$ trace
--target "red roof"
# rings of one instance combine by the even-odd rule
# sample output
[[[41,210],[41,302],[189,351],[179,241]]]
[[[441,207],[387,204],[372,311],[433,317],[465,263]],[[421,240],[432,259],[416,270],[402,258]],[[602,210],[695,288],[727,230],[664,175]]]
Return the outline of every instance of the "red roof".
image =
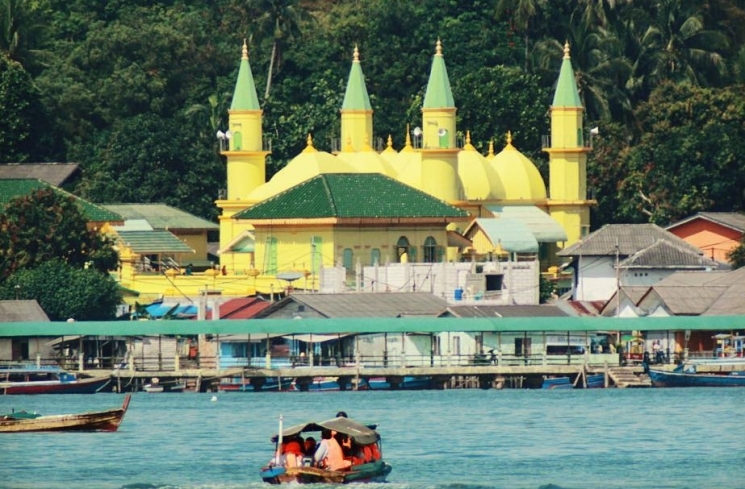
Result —
[[[250,319],[257,315],[257,314],[271,305],[272,303],[261,298],[253,297],[244,297],[230,300],[220,304],[219,310],[220,312],[220,319]]]

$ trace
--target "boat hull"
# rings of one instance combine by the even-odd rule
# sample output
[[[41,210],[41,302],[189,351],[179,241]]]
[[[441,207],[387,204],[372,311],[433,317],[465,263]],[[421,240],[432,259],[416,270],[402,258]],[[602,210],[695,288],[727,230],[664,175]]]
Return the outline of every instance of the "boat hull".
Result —
[[[653,386],[658,387],[745,387],[745,375],[726,375],[699,373],[691,373],[671,371],[666,371],[653,369],[649,369],[648,374]]]
[[[383,482],[392,469],[391,466],[382,461],[378,461],[360,465],[356,465],[345,471],[333,471],[310,467],[285,468],[279,467],[265,468],[261,473],[262,479],[266,482],[273,484],[294,483],[316,483],[341,484],[355,482]]]
[[[0,393],[7,395],[57,394],[91,394],[99,391],[110,382],[110,378],[84,378],[71,381],[51,381],[29,382],[0,382]]]
[[[104,411],[75,414],[68,414],[17,418],[12,415],[0,416],[0,433],[70,431],[106,431],[110,432],[117,431],[128,408],[131,397],[128,393],[122,406],[123,407]]]

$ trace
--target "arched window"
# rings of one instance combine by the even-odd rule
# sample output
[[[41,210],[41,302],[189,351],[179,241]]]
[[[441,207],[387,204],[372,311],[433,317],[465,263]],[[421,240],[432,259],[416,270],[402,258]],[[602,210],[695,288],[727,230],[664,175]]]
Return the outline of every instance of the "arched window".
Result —
[[[381,253],[380,249],[374,248],[371,251],[371,258],[370,263],[373,267],[376,264],[381,265]]]
[[[397,262],[401,263],[405,263],[411,260],[409,255],[410,249],[410,245],[408,239],[403,236],[398,239],[396,246],[396,258]]]
[[[425,240],[423,247],[423,262],[428,263],[433,263],[437,262],[437,245],[436,241],[432,236],[428,236]]]
[[[264,265],[265,273],[270,274],[277,274],[277,268],[278,252],[277,248],[278,242],[276,237],[271,236],[267,236],[265,244],[265,248]]]
[[[323,244],[321,236],[312,236],[310,244],[311,262],[311,272],[316,275],[320,273],[320,270],[322,262],[322,244]]]

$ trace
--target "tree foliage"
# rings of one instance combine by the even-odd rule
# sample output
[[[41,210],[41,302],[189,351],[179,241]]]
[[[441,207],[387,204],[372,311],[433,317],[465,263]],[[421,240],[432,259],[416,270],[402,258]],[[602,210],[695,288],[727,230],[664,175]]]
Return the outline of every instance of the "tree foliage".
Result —
[[[727,255],[728,260],[733,269],[741,268],[745,266],[745,236],[738,246],[730,251]]]
[[[0,287],[0,297],[7,299],[19,299],[36,300],[52,321],[63,321],[71,318],[82,321],[115,319],[117,306],[122,302],[121,292],[114,278],[93,268],[77,268],[56,258],[44,262],[35,268],[20,270]]]
[[[115,269],[118,265],[118,257],[110,239],[95,230],[89,230],[86,225],[86,220],[74,198],[58,193],[51,189],[40,189],[29,195],[20,197],[11,201],[0,216],[0,277],[6,278],[22,270],[37,268],[48,261],[57,259],[74,268],[89,268],[103,272]]]

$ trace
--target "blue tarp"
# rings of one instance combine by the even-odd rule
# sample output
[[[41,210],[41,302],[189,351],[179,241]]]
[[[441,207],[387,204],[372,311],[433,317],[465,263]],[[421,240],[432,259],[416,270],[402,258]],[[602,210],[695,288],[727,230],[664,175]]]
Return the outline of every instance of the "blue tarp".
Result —
[[[198,307],[194,305],[184,305],[156,303],[148,306],[145,309],[151,318],[159,318],[165,315],[175,307],[176,308],[171,315],[179,317],[190,316],[197,316],[198,312]]]

